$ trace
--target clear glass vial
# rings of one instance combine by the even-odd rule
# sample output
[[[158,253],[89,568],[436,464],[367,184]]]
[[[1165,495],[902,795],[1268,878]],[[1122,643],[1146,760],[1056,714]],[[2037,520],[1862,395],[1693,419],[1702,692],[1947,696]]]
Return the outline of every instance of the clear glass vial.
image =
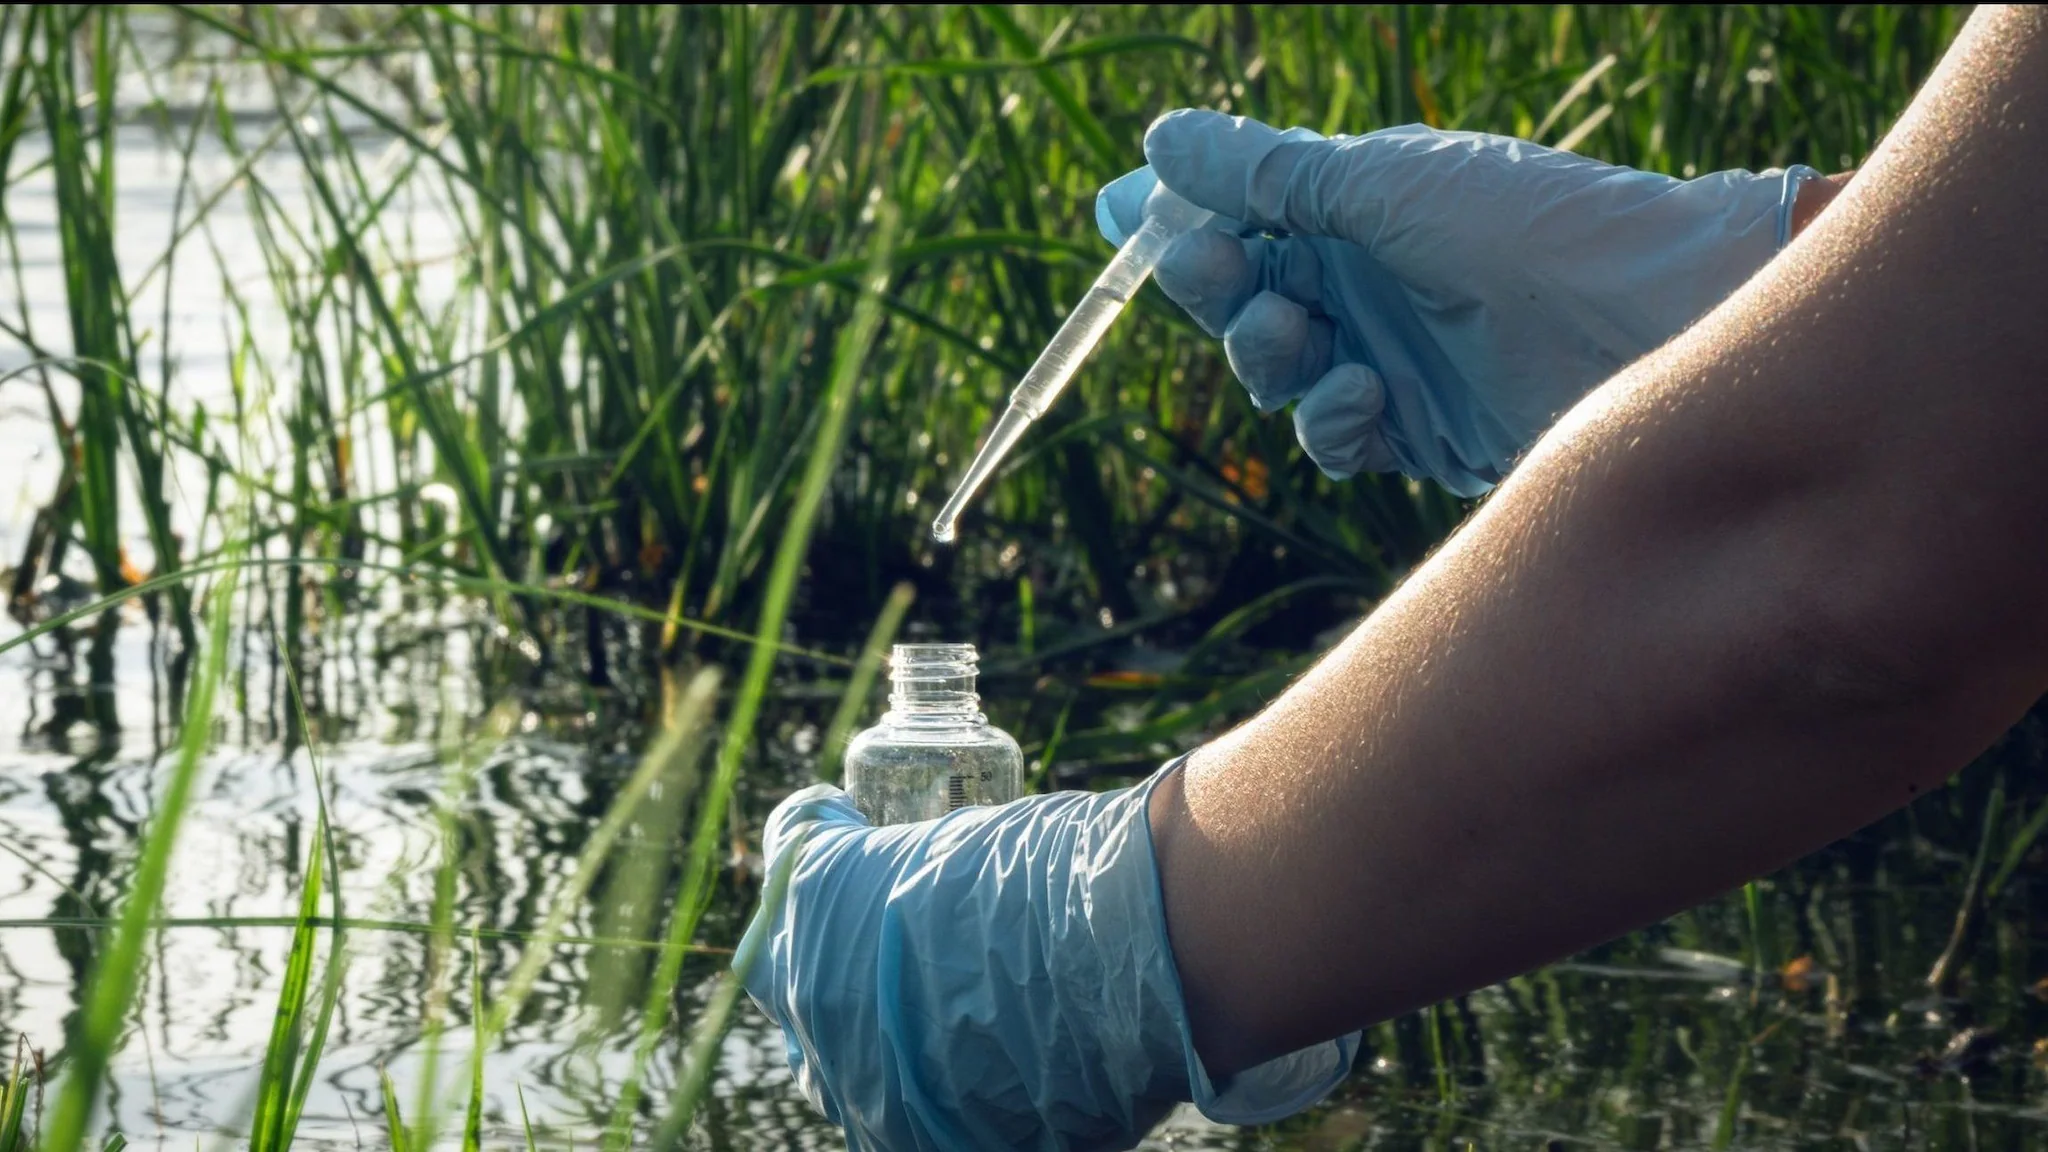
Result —
[[[1024,781],[1021,751],[1013,737],[989,724],[979,709],[975,687],[978,656],[972,644],[900,644],[893,647],[890,662],[892,683],[891,706],[879,722],[850,741],[845,762],[845,784],[859,809],[877,826],[931,819],[965,806],[1002,804],[1021,795]]]

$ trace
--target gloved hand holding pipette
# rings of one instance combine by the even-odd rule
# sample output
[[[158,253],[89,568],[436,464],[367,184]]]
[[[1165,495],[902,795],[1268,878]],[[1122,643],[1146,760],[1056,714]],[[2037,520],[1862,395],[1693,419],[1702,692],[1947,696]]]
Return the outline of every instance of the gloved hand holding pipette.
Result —
[[[1800,166],[1783,173],[1718,172],[1688,180],[1617,166],[1508,137],[1407,126],[1329,140],[1303,127],[1284,131],[1212,111],[1182,110],[1155,121],[1144,142],[1148,165],[1106,186],[1097,200],[1098,225],[1111,243],[1123,243],[1156,181],[1224,220],[1177,240],[1154,273],[1161,288],[1224,345],[1231,366],[1262,412],[1294,404],[1298,439],[1331,478],[1396,469],[1468,497],[1484,493],[1555,419],[1595,385],[1692,324],[1760,269],[1788,241],[1798,187],[1816,172]]]

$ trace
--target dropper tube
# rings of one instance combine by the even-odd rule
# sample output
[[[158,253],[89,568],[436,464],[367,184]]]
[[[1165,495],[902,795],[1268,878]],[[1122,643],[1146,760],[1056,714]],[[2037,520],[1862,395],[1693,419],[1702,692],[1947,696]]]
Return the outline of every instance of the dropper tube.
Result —
[[[1124,243],[1013,391],[1005,411],[998,417],[964,476],[933,522],[932,534],[939,543],[952,543],[959,515],[1035,420],[1048,409],[1154,269],[1174,239],[1207,223],[1213,214],[1192,204],[1158,184],[1145,201],[1143,223]]]

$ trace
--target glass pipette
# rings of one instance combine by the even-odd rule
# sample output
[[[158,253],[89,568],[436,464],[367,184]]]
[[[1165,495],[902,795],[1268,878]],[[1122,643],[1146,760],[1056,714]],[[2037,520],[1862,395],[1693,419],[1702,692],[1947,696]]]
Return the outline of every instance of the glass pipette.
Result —
[[[1066,320],[1012,393],[1006,409],[994,423],[984,443],[955,490],[932,523],[932,534],[938,542],[951,544],[956,534],[956,521],[977,490],[987,481],[1028,427],[1048,409],[1148,277],[1174,239],[1207,223],[1213,214],[1192,204],[1158,184],[1145,201],[1143,223],[1126,241]]]

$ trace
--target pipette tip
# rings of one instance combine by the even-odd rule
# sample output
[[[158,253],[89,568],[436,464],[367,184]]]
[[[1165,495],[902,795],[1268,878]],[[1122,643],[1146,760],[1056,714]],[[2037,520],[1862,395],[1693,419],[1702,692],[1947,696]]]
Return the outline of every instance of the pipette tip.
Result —
[[[931,532],[934,540],[941,544],[950,544],[954,541],[956,534],[954,523],[951,519],[940,519],[934,521]]]

